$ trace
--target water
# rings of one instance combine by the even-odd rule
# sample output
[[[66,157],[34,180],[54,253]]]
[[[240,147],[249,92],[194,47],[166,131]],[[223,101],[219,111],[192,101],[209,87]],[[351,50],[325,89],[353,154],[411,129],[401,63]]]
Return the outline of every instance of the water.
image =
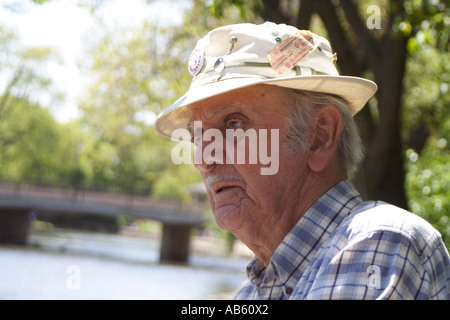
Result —
[[[244,272],[248,259],[229,259],[197,254],[191,255],[189,265],[162,264],[158,263],[158,253],[159,245],[157,241],[127,236],[76,232],[62,232],[57,234],[43,235],[33,235],[30,240],[31,246],[25,247],[0,245],[0,299],[199,299],[232,298],[232,294],[240,287],[245,279]]]

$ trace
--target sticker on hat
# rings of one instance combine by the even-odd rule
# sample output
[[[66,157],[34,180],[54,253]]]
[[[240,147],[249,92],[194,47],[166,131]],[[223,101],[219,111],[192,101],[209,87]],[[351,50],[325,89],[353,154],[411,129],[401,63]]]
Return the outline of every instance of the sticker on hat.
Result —
[[[280,76],[284,76],[288,74],[292,68],[296,66],[298,62],[302,60],[306,55],[317,47],[319,42],[316,41],[312,33],[306,30],[300,30],[277,46],[268,56],[269,61],[272,67],[277,73]],[[277,41],[279,43],[278,38]]]
[[[196,76],[201,70],[203,66],[205,60],[205,56],[203,48],[195,48],[192,52],[189,59],[188,68],[189,72],[192,76]]]

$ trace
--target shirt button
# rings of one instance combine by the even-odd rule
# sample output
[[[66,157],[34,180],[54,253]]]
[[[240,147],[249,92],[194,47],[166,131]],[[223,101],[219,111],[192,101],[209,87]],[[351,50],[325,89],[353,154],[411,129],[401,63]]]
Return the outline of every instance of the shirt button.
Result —
[[[287,287],[284,289],[285,293],[285,294],[290,295],[292,294],[293,290],[291,287]]]

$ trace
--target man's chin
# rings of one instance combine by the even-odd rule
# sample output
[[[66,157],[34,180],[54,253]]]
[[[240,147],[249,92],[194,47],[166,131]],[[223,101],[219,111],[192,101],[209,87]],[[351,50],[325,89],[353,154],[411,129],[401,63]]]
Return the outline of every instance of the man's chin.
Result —
[[[232,231],[238,228],[241,223],[242,216],[240,214],[237,206],[233,204],[229,204],[227,205],[223,205],[220,207],[213,210],[214,215],[216,223],[221,229],[226,230]]]

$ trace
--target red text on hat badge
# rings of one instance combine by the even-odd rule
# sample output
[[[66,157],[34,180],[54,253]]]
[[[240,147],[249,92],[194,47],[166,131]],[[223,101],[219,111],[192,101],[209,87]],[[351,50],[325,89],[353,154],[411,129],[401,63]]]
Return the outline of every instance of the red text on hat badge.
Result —
[[[200,48],[195,48],[192,52],[189,59],[188,67],[189,73],[193,76],[197,75],[200,71],[202,69],[203,65],[205,59],[204,50]]]
[[[300,61],[310,52],[316,48],[318,44],[311,33],[305,30],[301,30],[291,36],[275,48],[268,56],[269,61],[272,67],[277,73],[278,75],[283,76],[287,75],[294,66]]]

